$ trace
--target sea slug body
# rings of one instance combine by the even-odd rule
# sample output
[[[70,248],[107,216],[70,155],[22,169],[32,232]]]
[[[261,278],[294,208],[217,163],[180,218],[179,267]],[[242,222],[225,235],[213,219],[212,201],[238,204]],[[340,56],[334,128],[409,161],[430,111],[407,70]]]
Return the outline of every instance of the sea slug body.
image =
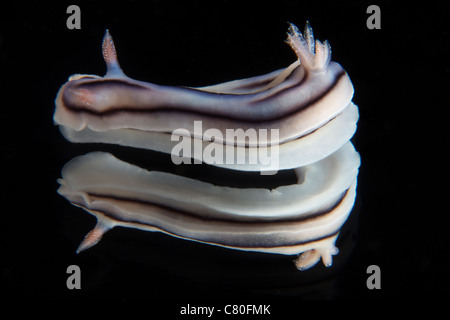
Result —
[[[308,22],[303,35],[294,25],[290,26],[287,40],[298,59],[287,68],[262,75],[199,88],[165,86],[134,80],[125,75],[119,65],[112,37],[107,30],[102,45],[107,72],[104,77],[89,75],[72,75],[59,91],[55,101],[54,123],[60,126],[61,133],[71,142],[113,144],[173,154],[180,140],[186,140],[193,148],[183,149],[179,156],[231,170],[269,172],[288,169],[294,170],[298,177],[297,184],[280,186],[272,190],[265,188],[237,188],[217,185],[133,165],[104,152],[93,152],[74,158],[63,167],[58,193],[75,205],[97,217],[97,225],[78,247],[78,253],[95,245],[106,231],[116,226],[129,227],[149,231],[158,231],[180,238],[240,250],[301,256],[294,263],[300,271],[311,267],[321,259],[326,266],[332,265],[332,256],[338,253],[335,241],[354,204],[360,158],[350,141],[356,129],[358,109],[352,102],[353,86],[346,72],[338,63],[331,61],[330,44],[315,39]],[[248,159],[254,150],[278,155],[277,161],[269,164],[259,159],[254,162],[226,162],[228,153],[243,154]],[[251,140],[251,131],[272,133]],[[212,162],[205,157],[205,152],[214,149],[216,156]],[[230,129],[244,134],[229,135]],[[218,155],[219,148],[223,148],[223,154]]]

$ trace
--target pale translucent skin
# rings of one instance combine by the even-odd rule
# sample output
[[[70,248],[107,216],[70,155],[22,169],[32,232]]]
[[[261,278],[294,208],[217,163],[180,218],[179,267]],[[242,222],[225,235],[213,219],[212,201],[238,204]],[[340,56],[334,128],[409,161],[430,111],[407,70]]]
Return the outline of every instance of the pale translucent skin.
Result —
[[[226,152],[223,153],[222,161],[208,161],[203,155],[208,146],[221,146],[217,143],[191,138],[191,158],[216,166],[235,170],[248,171],[272,171],[296,168],[310,164],[320,160],[333,153],[346,143],[354,134],[359,116],[357,107],[351,102],[348,107],[339,115],[318,129],[314,133],[292,141],[284,143],[278,146],[279,157],[278,162],[263,163],[259,157],[256,163],[234,163],[230,164],[226,162]],[[170,154],[179,141],[171,141],[171,134],[159,132],[147,132],[128,129],[119,129],[100,132],[86,128],[79,131],[73,130],[68,127],[60,127],[61,132],[68,141],[75,142],[99,142],[154,150]],[[244,147],[234,147],[234,154],[244,154],[247,160],[251,151]],[[265,148],[259,146],[258,150],[272,155],[273,149],[269,146]],[[202,148],[198,149],[193,147],[196,143],[200,143]]]
[[[260,135],[252,147],[265,147],[268,143],[284,145],[287,153],[300,155],[283,165],[279,169],[293,168],[319,160],[335,151],[350,139],[356,129],[357,110],[352,108],[353,117],[346,117],[347,122],[332,130],[326,130],[329,137],[322,136],[317,143],[309,141],[302,143],[302,139],[310,140],[323,127],[350,107],[354,89],[348,76],[340,65],[330,61],[331,54],[328,43],[314,42],[311,28],[307,25],[304,38],[293,25],[287,41],[293,48],[299,59],[283,70],[278,70],[265,75],[199,88],[163,86],[131,79],[123,73],[118,63],[112,38],[107,31],[103,43],[103,52],[108,70],[105,76],[75,75],[61,88],[56,99],[54,119],[67,139],[73,142],[103,142],[161,151],[170,152],[165,135],[182,127],[191,138],[231,145],[238,149],[238,144],[246,143],[245,137],[237,137],[231,141],[226,134],[226,129],[279,130],[278,140],[266,140]],[[237,166],[234,169],[251,171],[275,170],[257,165]],[[322,145],[320,152],[305,151],[300,145]],[[202,120],[203,135],[194,131],[194,121]],[[220,137],[208,135],[208,129],[214,129],[222,133]]]
[[[212,184],[167,173],[155,171],[148,171],[117,159],[109,153],[93,152],[73,159],[65,165],[62,171],[62,177],[65,185],[75,192],[83,192],[97,194],[106,194],[113,197],[125,198],[131,198],[137,201],[148,201],[159,204],[169,203],[171,208],[189,212],[194,212],[206,218],[245,221],[258,221],[305,218],[328,208],[334,204],[350,186],[357,176],[360,159],[352,144],[348,142],[339,150],[328,157],[310,165],[295,169],[299,180],[296,185],[282,186],[275,189],[255,188],[249,188],[243,189],[217,186]]]
[[[98,219],[97,225],[80,245],[79,252],[96,244],[107,230],[115,226],[122,226],[151,231],[158,231],[182,238],[239,250],[286,254],[296,254],[312,251],[295,263],[301,270],[323,258],[326,265],[331,264],[331,254],[336,251],[334,244],[339,230],[351,211],[354,202],[359,161],[359,156],[350,142],[337,152],[323,160],[297,170],[299,180],[297,184],[279,187],[273,190],[252,188],[244,189],[215,186],[207,183],[162,172],[148,171],[117,159],[108,153],[96,152],[75,158],[64,167],[58,192],[73,204],[86,210]]]
[[[90,75],[73,75],[61,88],[55,101],[56,106],[54,120],[65,137],[72,142],[102,142],[171,153],[176,142],[171,141],[171,132],[182,127],[192,143],[201,143],[201,148],[192,152],[189,157],[203,160],[202,153],[209,145],[232,146],[234,154],[241,150],[247,154],[254,148],[279,151],[280,156],[276,166],[259,163],[209,163],[234,170],[253,171],[267,171],[283,169],[295,169],[299,179],[297,184],[270,189],[246,189],[221,187],[160,172],[150,172],[119,160],[106,153],[93,153],[73,159],[63,169],[58,192],[73,204],[82,208],[97,218],[97,224],[80,245],[77,252],[85,250],[96,244],[105,232],[116,226],[163,232],[179,238],[240,250],[284,254],[300,254],[294,265],[300,270],[309,269],[321,259],[326,266],[332,265],[332,256],[338,253],[335,243],[341,227],[352,210],[356,194],[356,183],[360,159],[349,140],[354,134],[359,115],[357,107],[352,103],[353,85],[341,65],[331,61],[331,51],[328,42],[315,41],[309,23],[302,34],[291,24],[287,41],[299,59],[285,69],[274,71],[268,74],[199,88],[163,86],[131,79],[125,75],[119,65],[112,37],[106,32],[103,42],[103,56],[108,68],[105,77]],[[216,136],[196,135],[193,125],[195,119],[203,122],[203,130],[216,129],[223,133],[228,129],[277,129],[281,132],[277,141],[257,140],[254,145],[238,146],[246,140],[229,140],[225,134],[218,140]]]

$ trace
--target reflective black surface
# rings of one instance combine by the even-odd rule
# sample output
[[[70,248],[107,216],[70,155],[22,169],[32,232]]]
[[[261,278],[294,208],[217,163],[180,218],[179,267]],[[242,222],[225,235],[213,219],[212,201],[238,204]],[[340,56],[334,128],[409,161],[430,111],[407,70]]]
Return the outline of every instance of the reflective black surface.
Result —
[[[1,149],[2,179],[0,234],[2,255],[0,261],[0,291],[3,296],[65,299],[104,298],[162,300],[184,304],[212,299],[235,304],[249,300],[292,303],[302,299],[339,299],[424,298],[449,297],[450,266],[447,233],[447,184],[446,153],[449,146],[448,119],[449,99],[448,88],[448,24],[440,14],[445,10],[438,4],[419,5],[389,1],[379,2],[382,14],[381,30],[366,29],[368,1],[326,2],[278,1],[270,5],[243,6],[240,2],[226,1],[177,3],[161,1],[145,2],[126,1],[115,4],[80,2],[82,17],[81,30],[67,30],[66,25],[68,1],[51,4],[34,3],[5,7],[0,14],[0,52],[2,100],[0,109],[2,141]],[[331,269],[320,265],[306,272],[297,272],[292,263],[293,257],[241,252],[184,241],[160,234],[120,228],[108,232],[97,246],[79,255],[74,253],[82,238],[95,225],[95,219],[58,196],[56,180],[63,165],[74,156],[95,149],[96,145],[74,145],[64,140],[52,122],[54,99],[59,88],[72,73],[105,74],[100,48],[104,29],[108,27],[116,43],[119,60],[126,74],[133,78],[162,84],[200,86],[265,73],[288,65],[296,58],[284,41],[288,21],[303,27],[306,20],[310,21],[317,38],[330,40],[334,59],[346,69],[355,87],[354,101],[361,111],[358,129],[353,141],[362,158],[355,209],[342,231],[338,243],[341,251]],[[82,290],[67,290],[67,266],[77,264],[82,271]],[[369,290],[366,285],[369,265],[378,265],[381,270],[381,290]],[[165,161],[155,155],[155,165]]]

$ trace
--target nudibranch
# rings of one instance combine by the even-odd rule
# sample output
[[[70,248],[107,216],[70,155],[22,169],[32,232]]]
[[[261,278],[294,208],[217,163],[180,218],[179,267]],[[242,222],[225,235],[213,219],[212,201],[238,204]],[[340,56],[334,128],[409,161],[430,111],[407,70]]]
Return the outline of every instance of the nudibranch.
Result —
[[[254,148],[279,153],[279,160],[274,167],[263,162],[239,163],[215,162],[210,164],[240,171],[264,171],[293,169],[297,177],[296,183],[275,188],[244,188],[224,186],[155,170],[148,170],[121,160],[106,152],[93,152],[73,158],[63,167],[58,193],[74,204],[96,217],[98,223],[79,245],[78,253],[95,245],[106,231],[118,226],[161,232],[180,238],[233,249],[299,256],[294,263],[299,270],[309,269],[321,259],[326,266],[332,265],[332,256],[338,253],[335,242],[354,205],[360,158],[350,141],[355,131],[359,115],[357,106],[352,103],[353,86],[346,72],[338,63],[331,61],[330,45],[314,39],[311,27],[307,24],[303,34],[292,24],[289,29],[287,41],[299,59],[285,69],[258,76],[200,88],[165,86],[134,80],[125,75],[119,65],[113,40],[107,30],[103,42],[103,55],[108,70],[104,77],[89,75],[72,75],[59,91],[55,103],[54,121],[64,136],[71,142],[98,142],[173,153],[175,145],[173,135],[186,139],[198,147],[180,156],[204,161],[202,154],[207,148],[225,146],[234,152],[251,153]],[[250,139],[248,135],[227,136],[228,130],[247,132],[251,130],[275,130],[276,134]],[[200,120],[202,127],[200,134],[195,126]]]
[[[299,268],[305,268],[322,257],[326,265],[331,264],[331,254],[336,251],[334,243],[341,227],[353,207],[359,162],[359,157],[349,141],[337,152],[313,164],[296,169],[298,180],[297,184],[279,187],[273,190],[253,188],[233,188],[214,185],[168,173],[146,170],[122,161],[108,153],[94,152],[74,158],[64,166],[58,192],[73,204],[86,210],[97,218],[97,224],[80,245],[78,251],[82,251],[96,244],[104,233],[115,226],[121,226],[153,231],[159,231],[182,238],[242,250],[286,254],[294,254],[314,250],[308,253],[308,261],[300,260]]]
[[[323,43],[315,39],[308,23],[303,36],[294,25],[290,26],[287,41],[296,53],[298,59],[286,69],[275,71],[265,75],[199,88],[166,86],[134,80],[126,76],[119,65],[113,40],[107,30],[103,40],[103,56],[107,66],[107,72],[104,77],[92,75],[73,75],[60,89],[55,102],[54,122],[60,126],[62,134],[71,142],[101,142],[154,150],[171,153],[175,144],[171,136],[175,133],[187,137],[193,141],[200,140],[202,147],[181,156],[204,160],[201,156],[208,144],[230,145],[247,153],[253,148],[266,148],[270,150],[273,145],[283,150],[277,169],[290,169],[313,163],[336,151],[354,135],[358,118],[358,110],[351,102],[353,94],[353,86],[346,72],[338,63],[331,61],[331,50],[327,40]],[[260,162],[229,166],[227,161],[217,161],[211,164],[237,170],[252,171],[275,170]],[[278,137],[259,136],[255,139],[249,139],[245,132],[276,129]],[[242,130],[245,134],[229,136],[227,130]],[[201,121],[202,131],[198,132],[194,126],[196,121]]]

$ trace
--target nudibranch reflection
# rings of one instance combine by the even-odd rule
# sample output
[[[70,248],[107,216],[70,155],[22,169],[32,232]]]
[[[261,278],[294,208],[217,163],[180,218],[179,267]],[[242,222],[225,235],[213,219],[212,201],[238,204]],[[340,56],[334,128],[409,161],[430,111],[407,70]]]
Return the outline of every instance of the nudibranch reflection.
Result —
[[[113,41],[107,30],[103,42],[103,55],[108,70],[104,77],[89,75],[72,75],[58,92],[54,120],[64,136],[71,142],[96,142],[122,145],[171,153],[175,145],[170,135],[180,128],[184,128],[180,135],[200,144],[203,152],[210,143],[248,152],[254,148],[265,148],[279,152],[279,161],[274,168],[262,163],[211,163],[231,170],[256,171],[294,169],[298,178],[297,184],[282,186],[271,190],[263,188],[234,188],[216,185],[157,171],[149,171],[118,159],[108,153],[94,152],[71,160],[63,169],[58,192],[73,204],[97,217],[97,224],[80,245],[78,252],[95,245],[106,231],[115,226],[122,226],[151,231],[159,231],[181,238],[241,250],[293,255],[301,254],[295,262],[300,271],[309,268],[321,259],[326,266],[332,265],[332,256],[338,252],[335,241],[354,204],[360,158],[349,141],[355,132],[359,109],[352,103],[353,86],[345,70],[337,62],[332,62],[330,45],[314,39],[311,27],[307,24],[303,35],[294,25],[290,26],[287,41],[299,59],[285,69],[258,76],[200,88],[165,86],[134,80],[125,75],[119,65]],[[277,130],[276,140],[266,138],[251,141],[244,135],[229,139],[226,132],[230,130]],[[194,126],[196,121],[201,121],[205,133],[199,135]],[[194,151],[181,156],[197,159],[202,157]]]

